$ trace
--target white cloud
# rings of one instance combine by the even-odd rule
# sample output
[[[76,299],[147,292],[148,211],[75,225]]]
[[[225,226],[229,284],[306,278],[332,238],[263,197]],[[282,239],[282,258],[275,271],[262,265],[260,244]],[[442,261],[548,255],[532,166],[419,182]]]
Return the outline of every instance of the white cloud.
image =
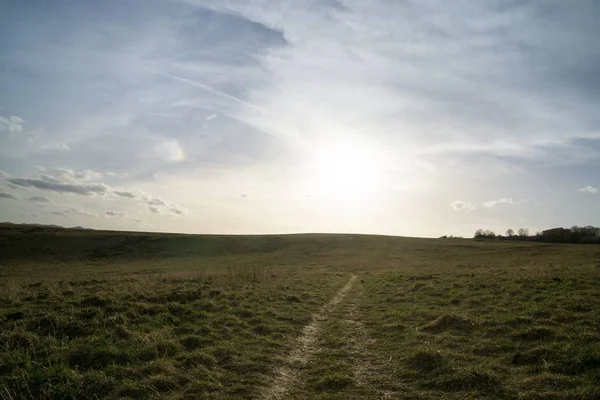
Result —
[[[0,117],[0,130],[6,130],[11,133],[20,133],[24,131],[24,127],[23,126],[24,120],[18,117],[14,116],[8,117]]]
[[[7,177],[10,175],[0,170],[0,177]]]
[[[475,209],[477,205],[467,202],[466,202],[459,200],[455,200],[457,201],[453,201],[450,205],[450,207],[456,211],[459,211],[468,213]]]
[[[578,190],[581,192],[583,192],[588,193],[595,194],[599,192],[599,189],[595,187],[589,186],[587,186]]]
[[[208,121],[212,120],[213,119],[217,118],[217,115],[215,114],[211,114],[207,116],[206,119]]]
[[[176,139],[171,139],[162,141],[161,143],[157,145],[157,151],[159,156],[166,161],[171,162],[180,162],[184,160],[185,156],[184,152],[179,143]]]
[[[498,200],[495,200],[487,201],[483,203],[483,207],[488,208],[492,208],[500,204],[514,204],[514,200],[511,198],[502,198]]]

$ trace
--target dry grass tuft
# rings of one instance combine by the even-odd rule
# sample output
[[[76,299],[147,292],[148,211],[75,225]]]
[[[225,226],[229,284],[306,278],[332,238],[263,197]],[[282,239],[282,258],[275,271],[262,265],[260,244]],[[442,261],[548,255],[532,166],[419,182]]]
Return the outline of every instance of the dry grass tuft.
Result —
[[[468,318],[464,316],[452,312],[450,313],[441,315],[441,316],[430,322],[423,327],[422,330],[436,333],[448,330],[467,331],[473,330],[476,326],[476,324]]]

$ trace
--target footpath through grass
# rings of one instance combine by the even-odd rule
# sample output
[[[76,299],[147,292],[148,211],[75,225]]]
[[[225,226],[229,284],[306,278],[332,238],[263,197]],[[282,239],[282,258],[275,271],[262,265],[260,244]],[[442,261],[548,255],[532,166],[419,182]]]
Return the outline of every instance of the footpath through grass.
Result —
[[[312,360],[299,368],[301,379],[285,398],[308,399],[440,399],[600,399],[600,297],[597,289],[600,284],[600,267],[591,264],[539,269],[520,268],[468,267],[451,270],[424,267],[399,271],[366,272],[361,277],[361,281],[323,321]]]
[[[213,275],[125,277],[119,279],[43,282],[3,288],[1,305],[3,317],[0,339],[0,390],[3,399],[45,398],[50,399],[141,398],[249,398],[271,373],[280,356],[289,351],[293,341],[310,319],[311,314],[331,296],[344,279],[341,273],[293,269],[282,271],[274,269],[245,270]]]

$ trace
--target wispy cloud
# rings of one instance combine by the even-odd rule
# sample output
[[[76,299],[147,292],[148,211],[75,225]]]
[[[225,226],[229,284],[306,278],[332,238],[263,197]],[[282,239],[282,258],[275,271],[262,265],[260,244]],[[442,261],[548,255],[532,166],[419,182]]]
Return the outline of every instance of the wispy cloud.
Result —
[[[594,194],[598,193],[600,191],[598,188],[590,186],[587,186],[580,189],[578,190],[581,192],[589,193]]]
[[[585,122],[595,120],[589,104],[581,100],[582,108],[575,110],[568,106],[570,101],[577,101],[573,95],[559,95],[557,85],[548,85],[547,75],[562,76],[573,72],[557,48],[546,47],[540,38],[548,36],[583,40],[577,48],[563,48],[569,40],[560,41],[563,50],[585,55],[586,29],[566,31],[574,26],[564,25],[554,32],[542,31],[545,27],[530,23],[542,11],[538,5],[507,7],[502,10],[491,4],[470,5],[462,4],[448,8],[433,6],[432,2],[404,2],[392,4],[382,1],[369,2],[368,6],[346,1],[338,8],[327,2],[315,7],[312,3],[259,1],[216,7],[223,12],[233,11],[251,20],[281,29],[290,45],[267,52],[262,58],[262,64],[274,77],[274,84],[255,89],[253,105],[276,120],[245,112],[241,117],[267,132],[297,131],[297,135],[322,135],[335,131],[384,136],[407,151],[442,155],[450,153],[481,154],[559,162],[563,159],[551,156],[565,147],[573,154],[578,139],[597,139],[596,132]],[[532,68],[530,48],[536,48],[535,57],[545,61],[543,69]],[[562,6],[555,6],[549,20],[560,19]],[[573,81],[571,90],[586,90]],[[515,79],[527,84],[528,92]],[[588,21],[586,14],[577,14]],[[585,56],[590,63],[594,58]]]
[[[11,133],[20,133],[24,131],[24,120],[16,116],[4,117],[0,117],[0,131],[5,130]]]
[[[160,212],[160,210],[156,207],[148,206],[148,210],[153,213],[155,214],[159,214]]]

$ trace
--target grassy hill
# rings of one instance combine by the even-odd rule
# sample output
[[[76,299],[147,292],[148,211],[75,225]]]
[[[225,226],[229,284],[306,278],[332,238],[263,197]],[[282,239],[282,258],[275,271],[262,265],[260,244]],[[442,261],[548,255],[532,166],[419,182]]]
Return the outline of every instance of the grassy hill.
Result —
[[[88,230],[42,226],[0,224],[0,262],[5,266],[0,273],[5,276],[13,274],[28,278],[59,273],[56,269],[57,265],[68,269],[70,273],[77,275],[80,268],[89,265],[95,266],[99,272],[108,271],[117,263],[123,272],[134,272],[138,266],[145,268],[154,264],[162,267],[169,265],[175,270],[187,269],[185,260],[193,261],[197,267],[220,267],[222,263],[234,265],[245,265],[260,261],[272,264],[296,266],[303,263],[324,263],[330,266],[351,266],[370,269],[376,269],[424,265],[454,266],[480,264],[500,266],[531,261],[536,264],[554,261],[568,261],[576,257],[594,260],[594,256],[600,254],[597,247],[576,246],[536,243],[514,243],[499,241],[489,242],[464,239],[431,239],[374,235],[340,234],[242,235],[198,235]],[[85,275],[91,271],[86,268],[82,268]]]
[[[430,399],[498,398],[507,399],[595,399],[600,397],[600,310],[600,246],[447,239],[425,239],[367,235],[329,235],[321,234],[244,236],[163,234],[101,231],[3,224],[0,228],[0,390],[1,399],[40,398],[247,398],[346,399],[373,398]]]

